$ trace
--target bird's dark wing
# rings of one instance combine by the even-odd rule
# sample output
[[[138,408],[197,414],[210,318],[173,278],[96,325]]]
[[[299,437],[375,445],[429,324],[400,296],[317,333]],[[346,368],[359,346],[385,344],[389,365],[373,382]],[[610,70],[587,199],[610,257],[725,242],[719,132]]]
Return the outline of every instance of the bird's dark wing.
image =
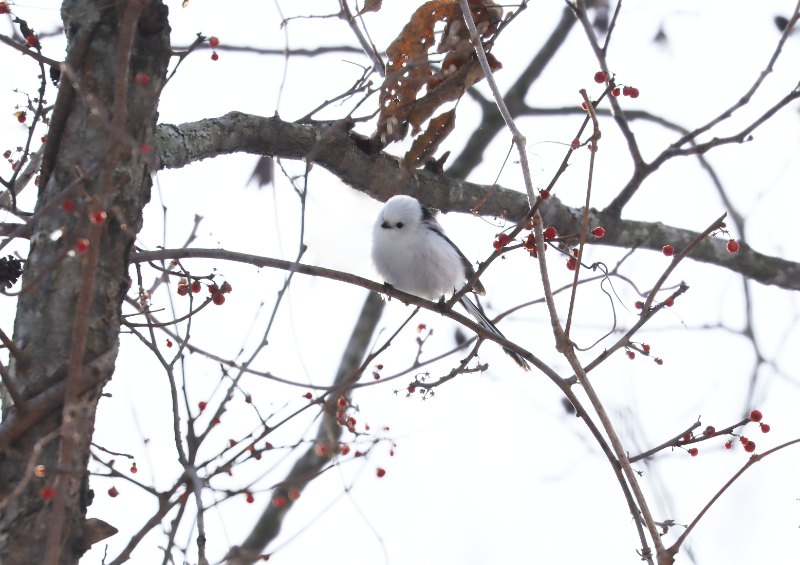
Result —
[[[475,271],[471,263],[457,246],[448,238],[443,229],[437,221],[434,216],[427,207],[421,205],[422,213],[422,222],[428,226],[428,229],[440,236],[454,249],[461,259],[465,274],[465,280],[469,280],[475,275]],[[485,295],[486,291],[481,282],[478,279],[473,286],[472,291],[479,295]]]

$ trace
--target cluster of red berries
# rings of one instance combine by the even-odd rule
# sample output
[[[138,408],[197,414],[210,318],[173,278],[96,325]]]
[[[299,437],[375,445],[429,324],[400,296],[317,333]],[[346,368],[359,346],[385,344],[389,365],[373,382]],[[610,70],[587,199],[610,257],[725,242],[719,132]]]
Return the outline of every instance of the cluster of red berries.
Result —
[[[217,37],[213,36],[209,38],[209,44],[212,48],[216,48],[219,44],[219,40]],[[211,60],[213,61],[217,61],[219,57],[216,51],[212,51]]]
[[[224,304],[225,300],[224,294],[230,293],[232,290],[232,285],[226,281],[220,286],[213,284],[208,285],[208,292],[213,295],[213,304],[220,305]],[[181,296],[187,295],[190,291],[193,293],[199,293],[202,289],[202,285],[199,280],[194,280],[190,286],[185,279],[181,279],[177,288],[177,293]]]
[[[632,98],[638,98],[639,94],[639,90],[634,87],[630,87],[626,86],[621,89],[619,88],[614,88],[612,91],[612,95],[617,98],[621,94],[624,96],[629,96]]]
[[[493,247],[497,250],[501,249],[510,242],[510,237],[506,233],[502,233],[497,236],[497,239],[493,243]]]

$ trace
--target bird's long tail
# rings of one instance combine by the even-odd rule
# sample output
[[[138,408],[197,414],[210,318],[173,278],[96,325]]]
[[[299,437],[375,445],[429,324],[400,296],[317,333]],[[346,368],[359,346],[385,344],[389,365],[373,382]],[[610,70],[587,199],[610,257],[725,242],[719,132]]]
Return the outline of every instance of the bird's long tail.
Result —
[[[471,316],[487,331],[505,339],[505,337],[489,320],[483,313],[467,296],[463,296],[460,300],[460,302]],[[530,371],[530,366],[521,356],[507,348],[503,347],[504,352],[508,355],[525,371]]]

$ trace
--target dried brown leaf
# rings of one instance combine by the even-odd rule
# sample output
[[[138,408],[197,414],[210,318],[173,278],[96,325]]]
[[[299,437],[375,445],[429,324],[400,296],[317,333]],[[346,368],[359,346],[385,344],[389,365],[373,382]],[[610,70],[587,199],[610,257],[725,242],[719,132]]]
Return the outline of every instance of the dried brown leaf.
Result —
[[[378,12],[381,8],[382,0],[366,0],[365,4],[363,9],[359,11],[356,15],[360,16],[367,12]]]
[[[420,131],[421,124],[432,116],[438,107],[447,102],[458,99],[467,89],[484,76],[477,63],[459,5],[451,0],[431,0],[417,9],[401,33],[387,49],[388,58],[387,75],[380,92],[380,113],[376,138],[384,145],[404,138],[411,124],[413,136]],[[502,8],[496,6],[492,0],[472,0],[472,13],[484,41],[493,36],[502,17]],[[430,68],[429,51],[434,50],[434,28],[439,21],[445,23],[445,32],[435,51],[446,54],[441,69],[434,74]],[[492,57],[493,68],[502,68],[500,64]],[[425,96],[418,97],[422,87],[426,87]]]
[[[414,140],[411,148],[406,154],[404,158],[404,165],[408,168],[413,168],[435,153],[442,141],[453,131],[455,124],[455,108],[454,108],[430,120],[425,132]]]

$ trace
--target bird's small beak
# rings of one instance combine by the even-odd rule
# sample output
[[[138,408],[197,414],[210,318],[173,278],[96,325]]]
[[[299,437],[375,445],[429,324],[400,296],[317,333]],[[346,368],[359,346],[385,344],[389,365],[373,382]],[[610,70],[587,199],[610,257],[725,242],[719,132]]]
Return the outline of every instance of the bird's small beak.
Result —
[[[383,228],[390,228],[390,226],[388,222],[384,221],[381,226]]]

